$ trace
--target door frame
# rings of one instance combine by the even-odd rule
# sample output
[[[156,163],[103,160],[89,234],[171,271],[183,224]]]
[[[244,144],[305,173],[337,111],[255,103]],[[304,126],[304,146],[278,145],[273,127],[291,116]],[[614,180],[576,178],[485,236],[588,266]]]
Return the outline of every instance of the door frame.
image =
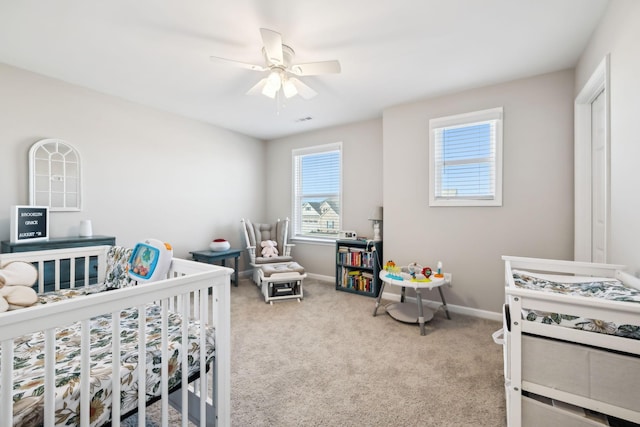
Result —
[[[591,113],[591,104],[603,90],[605,97],[605,175],[604,196],[606,205],[605,214],[605,259],[608,260],[608,256],[610,233],[610,112],[609,55],[607,54],[599,64],[576,98],[574,106],[574,180],[574,260],[579,261],[592,261],[592,191],[591,172],[592,168],[591,141],[592,126]]]

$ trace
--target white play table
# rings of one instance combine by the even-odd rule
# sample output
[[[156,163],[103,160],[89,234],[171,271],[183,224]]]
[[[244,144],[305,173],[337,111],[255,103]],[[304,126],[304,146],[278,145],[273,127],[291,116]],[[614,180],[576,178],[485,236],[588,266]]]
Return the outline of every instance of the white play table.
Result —
[[[400,303],[390,303],[385,306],[385,310],[390,316],[399,321],[407,323],[420,323],[420,335],[426,335],[425,328],[425,323],[433,318],[434,311],[423,307],[421,292],[424,289],[431,290],[437,287],[442,301],[442,305],[448,320],[450,317],[441,287],[451,282],[451,274],[444,272],[444,277],[440,278],[430,277],[431,281],[427,282],[414,281],[403,279],[396,274],[382,270],[379,275],[382,282],[381,288],[376,301],[373,316],[376,316],[385,285],[387,284],[402,287]],[[405,302],[405,292],[407,287],[415,289],[416,295],[416,303],[409,302]]]

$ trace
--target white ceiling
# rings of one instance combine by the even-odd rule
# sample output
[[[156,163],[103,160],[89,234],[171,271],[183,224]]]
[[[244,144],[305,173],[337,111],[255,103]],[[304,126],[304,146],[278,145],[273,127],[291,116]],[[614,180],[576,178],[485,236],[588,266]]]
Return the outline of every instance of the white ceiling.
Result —
[[[576,63],[606,7],[608,0],[223,0],[108,0],[0,0],[0,62],[213,124],[262,139],[270,139],[318,128],[380,117],[384,108],[402,103],[573,67]],[[301,78],[320,94],[311,100],[292,98],[280,109],[274,100],[261,96],[249,96],[244,93],[264,76],[260,73],[209,60],[212,55],[263,65],[259,27],[277,30],[296,53],[295,64],[338,59],[343,73]],[[298,121],[308,116],[313,120]]]

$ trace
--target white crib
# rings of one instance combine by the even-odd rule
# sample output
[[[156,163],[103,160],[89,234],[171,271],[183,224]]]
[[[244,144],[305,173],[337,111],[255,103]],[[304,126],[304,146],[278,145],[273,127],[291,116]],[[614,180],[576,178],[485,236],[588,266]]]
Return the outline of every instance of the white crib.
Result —
[[[174,425],[177,418],[184,427],[191,421],[200,426],[230,426],[230,275],[232,269],[175,258],[166,279],[137,286],[88,294],[0,314],[0,426],[16,425],[14,409],[22,404],[14,385],[19,380],[14,369],[14,350],[29,337],[43,337],[41,376],[33,380],[42,382],[41,390],[28,398],[32,408],[30,417],[36,425],[53,426],[59,424],[64,412],[72,410],[66,400],[61,406],[61,390],[55,383],[60,370],[56,360],[62,356],[56,351],[63,344],[57,336],[77,326],[79,333],[79,353],[73,360],[79,364],[79,387],[65,389],[64,394],[74,394],[79,402],[74,416],[75,424],[80,426],[107,425],[120,426],[121,417],[137,413],[139,425],[144,427],[147,405],[152,401],[160,400],[160,422],[162,426]],[[89,284],[91,268],[97,267],[97,283],[103,283],[109,245],[22,253],[0,254],[0,266],[17,260],[34,263],[42,273],[46,263],[55,267],[55,290],[61,290],[66,282],[81,293],[96,286]],[[106,326],[100,332],[110,329],[109,365],[96,374],[98,359],[106,356],[91,351],[95,335],[91,330],[97,318]],[[124,312],[137,313],[137,330],[130,332],[138,337],[135,348],[125,361],[111,355],[120,354],[124,358],[131,343],[125,343],[123,325]],[[132,388],[137,396],[134,402],[111,399],[104,396],[123,396],[125,386]],[[75,276],[76,265],[84,265],[83,283],[79,287]],[[61,277],[61,265],[69,263],[68,278]],[[157,384],[148,383],[150,372],[160,375]],[[98,393],[101,399],[99,412],[94,407]],[[39,279],[39,290],[44,290],[42,274]],[[157,331],[148,326],[149,322],[157,322]],[[180,338],[169,342],[170,332]],[[159,313],[158,318],[150,319],[148,313]],[[94,419],[97,411],[103,416],[100,420]],[[147,342],[155,339],[155,348]],[[169,349],[180,353],[169,355]],[[123,368],[128,376],[123,380]],[[132,404],[135,409],[124,409]]]

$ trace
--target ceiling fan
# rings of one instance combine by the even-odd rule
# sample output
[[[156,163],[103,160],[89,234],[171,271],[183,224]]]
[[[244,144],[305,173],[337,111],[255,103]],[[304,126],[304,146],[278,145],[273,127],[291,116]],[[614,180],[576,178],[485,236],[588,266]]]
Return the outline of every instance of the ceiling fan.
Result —
[[[282,43],[281,34],[272,30],[261,28],[260,31],[263,43],[262,51],[265,61],[265,65],[257,65],[214,56],[209,57],[215,61],[228,62],[240,67],[256,71],[269,71],[268,75],[262,79],[246,93],[250,95],[261,94],[273,99],[281,91],[287,99],[299,94],[303,99],[310,99],[317,95],[316,91],[301,81],[298,77],[335,73],[340,73],[341,69],[339,61],[335,60],[297,64],[292,64],[295,53],[291,47]]]

